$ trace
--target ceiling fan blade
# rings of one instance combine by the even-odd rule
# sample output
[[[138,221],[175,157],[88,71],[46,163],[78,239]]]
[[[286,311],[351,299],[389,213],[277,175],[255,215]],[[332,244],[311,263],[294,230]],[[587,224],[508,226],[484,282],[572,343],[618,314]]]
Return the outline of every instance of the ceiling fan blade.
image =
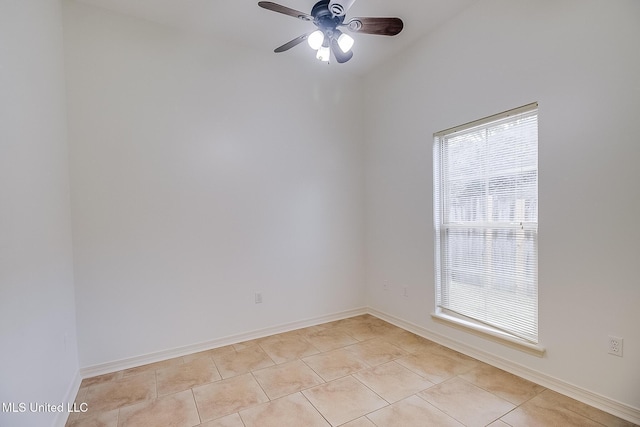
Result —
[[[306,13],[302,12],[268,1],[259,1],[258,5],[263,8],[269,10],[287,15],[306,21],[313,21],[313,17]]]
[[[304,41],[308,38],[310,33],[308,33],[300,36],[290,41],[275,49],[274,52],[279,53],[284,52],[296,46]]]
[[[403,21],[399,18],[389,18],[367,17],[357,17],[351,19],[345,24],[350,31],[367,34],[394,36],[401,32],[403,28]]]
[[[335,38],[331,38],[331,50],[335,58],[338,63],[344,63],[350,60],[353,56],[353,51],[350,50],[346,53],[343,52]]]

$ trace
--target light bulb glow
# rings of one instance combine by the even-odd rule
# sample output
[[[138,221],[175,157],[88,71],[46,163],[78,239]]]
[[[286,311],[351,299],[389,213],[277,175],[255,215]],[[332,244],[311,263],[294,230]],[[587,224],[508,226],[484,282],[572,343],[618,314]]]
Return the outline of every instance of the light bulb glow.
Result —
[[[322,31],[318,30],[317,30],[312,33],[309,36],[307,40],[309,45],[312,49],[317,50],[321,47],[324,41],[324,35]]]
[[[341,50],[345,53],[349,52],[351,49],[354,43],[354,39],[348,35],[343,33],[339,36],[338,40],[338,44]]]
[[[330,51],[329,47],[323,46],[318,49],[316,57],[321,61],[323,61],[328,62],[330,58]]]

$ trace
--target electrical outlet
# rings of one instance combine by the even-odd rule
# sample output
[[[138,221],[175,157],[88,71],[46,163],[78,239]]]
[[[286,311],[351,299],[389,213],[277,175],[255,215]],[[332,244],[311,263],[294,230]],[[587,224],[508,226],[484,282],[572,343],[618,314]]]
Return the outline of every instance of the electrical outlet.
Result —
[[[403,296],[408,298],[409,296],[408,288],[409,287],[405,286],[403,288]]]
[[[262,294],[260,292],[256,292],[255,295],[255,304],[263,303],[262,302]]]
[[[611,354],[621,357],[623,356],[623,338],[614,336],[609,336],[608,339],[608,353]]]
[[[390,286],[388,281],[386,279],[383,283],[383,289],[384,291],[388,291],[390,290]]]

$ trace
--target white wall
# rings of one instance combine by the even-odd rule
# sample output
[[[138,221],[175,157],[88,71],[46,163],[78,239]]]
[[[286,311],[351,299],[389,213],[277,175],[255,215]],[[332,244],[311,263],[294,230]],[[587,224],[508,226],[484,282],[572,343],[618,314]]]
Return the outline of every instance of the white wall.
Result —
[[[0,402],[17,404],[34,402],[58,404],[75,393],[79,384],[75,318],[69,196],[68,162],[62,34],[60,5],[58,1],[11,0],[0,2],[0,366]],[[30,413],[0,413],[0,426],[44,426],[63,421],[54,413]]]
[[[483,0],[365,79],[364,86],[330,67],[302,69],[285,57],[227,47],[220,43],[74,3],[65,3],[65,42],[71,146],[72,202],[80,365],[85,367],[364,306],[363,264],[366,255],[367,304],[459,342],[640,409],[639,259],[640,153],[634,137],[640,104],[639,3],[633,0],[516,2]],[[0,297],[0,401],[57,402],[73,391],[78,367],[75,324],[60,14],[58,2],[9,1],[0,8]],[[433,322],[433,269],[431,137],[433,132],[533,101],[540,102],[540,337],[548,353],[541,359]],[[0,415],[4,425],[48,425],[56,414]],[[606,355],[607,334],[625,337],[624,358]],[[365,130],[365,202],[363,211],[362,123]],[[254,305],[253,292],[263,291],[264,304]],[[408,286],[411,298],[401,297],[402,286]],[[392,291],[382,291],[383,280],[389,280]]]
[[[366,275],[369,306],[480,350],[636,408],[640,408],[640,245],[640,167],[640,147],[638,143],[638,115],[640,111],[640,3],[634,0],[599,1],[595,0],[532,1],[482,0],[365,79],[366,130]],[[542,359],[433,321],[429,314],[434,311],[432,182],[432,133],[535,101],[539,101],[540,235],[539,241],[540,341],[548,350]],[[624,337],[624,358],[607,355],[607,334]],[[409,286],[410,299],[401,297],[402,286]],[[389,281],[392,291],[383,291],[384,279]]]
[[[227,46],[216,40],[184,34],[164,26],[69,2],[65,4],[65,44],[70,121],[72,200],[80,363],[84,368],[364,306],[363,253],[363,194],[361,83],[354,78],[342,76],[334,67],[319,67],[312,61],[306,69],[282,56]],[[263,304],[254,305],[254,291],[263,292]]]

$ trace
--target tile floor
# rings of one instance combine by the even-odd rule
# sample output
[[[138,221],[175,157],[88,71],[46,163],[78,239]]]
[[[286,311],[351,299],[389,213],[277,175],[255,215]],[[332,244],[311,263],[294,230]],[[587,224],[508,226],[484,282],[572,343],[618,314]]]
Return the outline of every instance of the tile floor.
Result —
[[[581,426],[632,426],[632,424],[535,384],[424,339],[368,314],[215,349],[83,380],[76,403],[87,402],[89,412],[71,414],[66,427],[288,427],[343,426],[347,427],[420,426]]]

